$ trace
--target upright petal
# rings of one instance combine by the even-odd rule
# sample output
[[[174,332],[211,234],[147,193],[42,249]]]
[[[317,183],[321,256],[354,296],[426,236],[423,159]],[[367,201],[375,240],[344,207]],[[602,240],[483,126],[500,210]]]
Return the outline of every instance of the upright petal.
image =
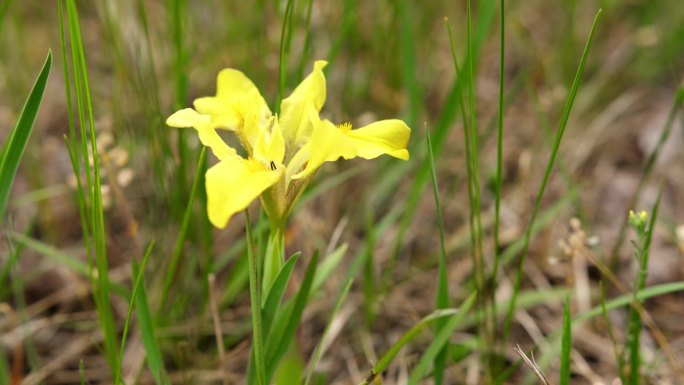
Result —
[[[313,129],[309,116],[313,109],[317,115],[326,101],[326,81],[323,72],[323,68],[327,65],[326,61],[319,60],[314,63],[314,69],[295,89],[288,98],[284,99],[281,104],[280,121],[283,128],[283,132],[286,143],[290,146],[299,147],[308,140]]]
[[[224,228],[227,224],[232,215],[247,208],[249,204],[281,178],[283,171],[282,167],[275,170],[269,168],[254,160],[245,160],[239,157],[233,157],[219,163],[207,170],[206,175],[207,209],[209,219],[212,224],[219,228]]]
[[[205,97],[199,98],[194,101],[194,105],[197,111],[211,116],[211,120],[214,127],[228,129],[234,131],[239,131],[243,126],[246,115],[251,114],[262,116],[267,116],[271,114],[265,101],[252,81],[240,71],[233,69],[225,69],[219,72],[217,79],[217,94],[213,97]]]
[[[166,124],[172,127],[180,127],[178,128],[192,127],[196,130],[203,145],[211,148],[216,157],[223,161],[237,156],[236,151],[225,143],[220,137],[212,126],[210,116],[206,115],[201,115],[191,108],[186,108],[176,112],[166,120]]]
[[[303,171],[292,177],[296,179],[308,176],[316,170],[323,163],[337,160],[339,158],[350,159],[356,157],[372,159],[384,154],[405,160],[410,157],[406,148],[410,134],[410,129],[402,120],[385,120],[374,123],[353,131],[350,126],[337,127],[328,120],[316,121],[316,117],[311,117],[315,125],[310,144],[310,155],[307,165]]]
[[[270,166],[272,161],[276,165],[282,164],[284,158],[285,148],[284,141],[280,125],[274,116],[267,125],[267,127],[261,130],[254,146],[254,158]]]

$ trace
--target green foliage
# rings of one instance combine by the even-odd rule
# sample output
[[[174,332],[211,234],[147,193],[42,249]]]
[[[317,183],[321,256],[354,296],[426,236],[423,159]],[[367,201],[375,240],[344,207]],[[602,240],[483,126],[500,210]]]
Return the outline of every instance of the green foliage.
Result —
[[[52,62],[52,53],[49,51],[43,66],[27,99],[21,112],[14,128],[10,133],[9,137],[2,147],[0,154],[0,226],[4,222],[7,205],[15,176],[29,139],[39,110],[51,68]],[[0,13],[0,22],[3,16]]]

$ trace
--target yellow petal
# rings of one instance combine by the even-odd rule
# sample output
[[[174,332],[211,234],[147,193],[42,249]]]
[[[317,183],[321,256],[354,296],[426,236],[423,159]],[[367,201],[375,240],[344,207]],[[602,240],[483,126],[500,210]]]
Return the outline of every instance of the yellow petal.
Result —
[[[276,118],[274,116],[267,125],[268,128],[260,129],[259,136],[254,147],[254,158],[271,167],[277,165],[282,164],[285,152],[285,146],[281,128]],[[273,166],[270,162],[274,162]]]
[[[296,147],[303,145],[309,138],[313,129],[309,116],[312,110],[318,114],[325,102],[326,96],[326,81],[323,72],[323,68],[327,65],[326,61],[319,60],[314,63],[314,69],[296,88],[289,97],[283,100],[281,104],[281,108],[280,121],[283,128],[283,133],[288,146],[291,144]]]
[[[191,108],[186,108],[176,112],[166,120],[166,124],[172,127],[180,127],[178,128],[192,127],[196,130],[203,145],[210,147],[217,158],[224,160],[237,156],[235,150],[227,145],[220,137],[212,126],[210,116],[206,115],[201,115]]]
[[[265,101],[252,81],[240,71],[233,69],[224,69],[218,74],[217,81],[217,93],[215,97],[207,97],[199,98],[194,101],[194,106],[199,113],[211,115],[212,123],[215,127],[227,129],[235,131],[242,129],[246,116],[250,114],[261,117],[266,117],[270,116],[270,111]]]
[[[209,219],[212,224],[219,228],[224,228],[227,224],[232,215],[247,208],[251,202],[267,189],[279,181],[282,175],[283,168],[273,170],[254,160],[245,160],[239,157],[234,157],[219,163],[207,170],[206,175],[207,209]]]
[[[350,159],[356,157],[361,157],[367,159],[372,159],[384,154],[405,160],[410,157],[406,148],[410,134],[410,128],[401,120],[385,120],[377,122],[356,130],[338,127],[327,120],[317,122],[316,117],[312,116],[315,127],[310,144],[310,155],[307,165],[303,171],[293,176],[294,179],[305,177],[314,172],[322,163],[336,160],[340,158]]]

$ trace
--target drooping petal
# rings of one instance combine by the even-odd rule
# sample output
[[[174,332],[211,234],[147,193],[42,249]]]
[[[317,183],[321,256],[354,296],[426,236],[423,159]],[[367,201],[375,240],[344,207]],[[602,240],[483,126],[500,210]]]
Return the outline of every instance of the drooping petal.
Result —
[[[166,124],[172,127],[184,128],[187,127],[193,127],[198,133],[200,140],[204,146],[210,147],[212,151],[219,160],[226,160],[237,156],[236,151],[225,143],[220,137],[211,124],[211,117],[207,115],[201,115],[191,108],[187,108],[178,111],[173,114],[166,120]]]
[[[242,129],[245,122],[245,117],[251,114],[260,117],[270,117],[270,111],[265,101],[252,81],[243,72],[233,69],[225,69],[220,71],[217,80],[217,96],[199,98],[194,101],[194,105],[197,111],[211,116],[214,127],[238,131]]]
[[[232,215],[247,208],[251,202],[267,189],[278,182],[282,175],[283,167],[273,170],[254,160],[245,160],[239,157],[233,157],[219,163],[207,170],[206,175],[207,209],[210,222],[218,228],[224,228],[227,224]]]
[[[385,120],[377,122],[356,130],[351,130],[351,127],[337,127],[328,120],[316,121],[316,117],[312,116],[312,120],[315,125],[310,144],[310,155],[307,165],[303,171],[293,176],[294,179],[305,177],[314,172],[322,163],[336,160],[340,158],[349,159],[357,157],[372,159],[384,154],[405,160],[410,157],[406,148],[410,134],[410,129],[402,120]]]
[[[312,109],[317,115],[326,101],[326,80],[322,69],[327,65],[327,61],[319,60],[314,63],[314,69],[295,89],[288,98],[284,99],[281,104],[280,121],[283,128],[283,133],[287,144],[293,148],[297,148],[307,142],[312,132],[313,127],[309,117]]]

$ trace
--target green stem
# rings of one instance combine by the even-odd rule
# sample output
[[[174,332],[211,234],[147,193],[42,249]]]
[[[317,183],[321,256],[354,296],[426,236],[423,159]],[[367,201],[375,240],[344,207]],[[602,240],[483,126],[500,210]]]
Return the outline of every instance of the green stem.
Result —
[[[270,233],[269,233],[263,268],[263,294],[262,299],[267,298],[271,287],[284,263],[285,255],[284,225],[271,223]]]

